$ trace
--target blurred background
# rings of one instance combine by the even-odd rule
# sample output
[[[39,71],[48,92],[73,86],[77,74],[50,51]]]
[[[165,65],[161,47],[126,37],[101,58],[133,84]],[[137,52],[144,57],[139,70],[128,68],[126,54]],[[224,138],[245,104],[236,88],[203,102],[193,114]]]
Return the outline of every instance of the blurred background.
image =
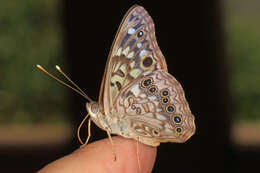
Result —
[[[183,86],[192,111],[196,118],[197,132],[190,140],[183,144],[163,144],[159,147],[158,156],[153,172],[247,172],[257,168],[260,160],[260,67],[260,4],[258,0],[245,1],[239,0],[213,1],[201,0],[193,2],[177,2],[173,5],[169,2],[162,3],[143,0],[137,1],[80,2],[65,0],[39,0],[35,1],[27,0],[2,0],[0,8],[0,159],[1,163],[0,172],[35,172],[47,164],[71,152],[80,146],[76,136],[76,130],[79,124],[86,114],[85,105],[86,100],[69,89],[62,86],[38,70],[35,65],[40,64],[56,76],[63,77],[54,69],[57,63],[92,99],[97,100],[100,84],[109,50],[119,25],[124,15],[129,8],[136,3],[145,7],[152,17],[155,23],[157,40],[168,64],[169,72],[175,76]],[[92,141],[106,137],[106,133],[94,126]],[[87,136],[87,130],[83,128],[82,136]]]

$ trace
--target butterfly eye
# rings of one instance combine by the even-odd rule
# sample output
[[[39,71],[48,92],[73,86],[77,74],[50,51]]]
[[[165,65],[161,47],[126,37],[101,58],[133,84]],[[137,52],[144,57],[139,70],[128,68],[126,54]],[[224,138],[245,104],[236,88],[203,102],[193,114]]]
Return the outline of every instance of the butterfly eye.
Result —
[[[97,114],[99,111],[99,105],[98,104],[94,102],[95,103],[91,104],[90,109],[92,113]]]
[[[149,87],[148,90],[148,94],[151,95],[155,94],[157,92],[158,88],[154,85],[153,85]]]
[[[162,104],[168,104],[169,102],[169,98],[167,97],[163,98],[162,99]]]
[[[164,97],[170,96],[169,95],[169,90],[167,89],[163,89],[161,92],[161,96]]]
[[[142,30],[138,32],[137,35],[138,38],[142,37],[144,34],[144,32]]]
[[[177,134],[181,134],[183,130],[181,127],[177,127],[175,130]]]
[[[144,88],[149,86],[152,82],[152,78],[147,78],[143,80],[142,83],[142,87],[144,87]]]
[[[177,124],[180,124],[182,121],[181,117],[178,115],[177,115],[173,117],[173,121]]]
[[[174,105],[169,105],[166,107],[166,111],[169,113],[173,113],[175,110],[175,109]]]
[[[142,62],[144,67],[146,67],[146,68],[151,66],[153,63],[153,59],[150,57],[146,57],[142,60],[144,61]]]

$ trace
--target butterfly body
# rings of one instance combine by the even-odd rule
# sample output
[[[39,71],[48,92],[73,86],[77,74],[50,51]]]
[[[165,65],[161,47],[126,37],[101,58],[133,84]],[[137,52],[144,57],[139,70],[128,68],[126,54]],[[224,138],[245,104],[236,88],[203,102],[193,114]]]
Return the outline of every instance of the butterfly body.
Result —
[[[158,45],[156,40],[153,20],[145,9],[141,6],[135,5],[126,14],[121,23],[111,48],[107,62],[105,71],[102,82],[98,103],[91,104],[87,104],[87,109],[90,114],[93,121],[101,128],[110,133],[137,140],[148,145],[157,146],[162,142],[184,142],[194,134],[195,130],[194,116],[191,112],[185,97],[183,89],[180,84],[173,76],[168,73],[166,62],[164,57]],[[92,106],[97,107],[92,110]],[[98,110],[96,113],[94,110]]]
[[[87,112],[88,111],[91,117],[91,120],[100,128],[106,131],[109,131],[110,133],[119,135],[130,138],[129,134],[131,133],[129,132],[130,126],[130,122],[121,115],[114,111],[111,112],[107,115],[105,115],[101,105],[98,103],[96,102],[86,103]]]

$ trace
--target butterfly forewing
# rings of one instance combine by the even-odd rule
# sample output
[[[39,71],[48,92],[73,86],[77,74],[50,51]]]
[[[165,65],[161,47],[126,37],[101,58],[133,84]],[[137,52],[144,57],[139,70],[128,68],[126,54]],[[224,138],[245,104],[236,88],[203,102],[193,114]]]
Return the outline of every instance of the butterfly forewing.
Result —
[[[167,71],[167,68],[164,56],[162,54],[157,44],[154,29],[154,24],[152,19],[144,8],[139,6],[133,6],[129,11],[124,18],[120,26],[117,34],[112,46],[106,68],[105,74],[103,80],[103,86],[100,93],[100,100],[103,96],[104,112],[109,113],[113,107],[115,99],[119,94],[123,88],[124,88],[136,79],[141,78],[145,75],[159,69]]]
[[[165,59],[158,46],[155,35],[154,26],[152,19],[144,8],[139,6],[134,6],[128,12],[121,23],[110,52],[105,71],[101,87],[99,99],[99,103],[103,106],[106,125],[110,128],[110,132],[126,137],[133,138],[146,144],[154,146],[158,146],[162,142],[183,142],[193,135],[195,131],[194,117],[191,112],[188,104],[185,98],[183,89],[177,80],[167,72],[167,67]]]

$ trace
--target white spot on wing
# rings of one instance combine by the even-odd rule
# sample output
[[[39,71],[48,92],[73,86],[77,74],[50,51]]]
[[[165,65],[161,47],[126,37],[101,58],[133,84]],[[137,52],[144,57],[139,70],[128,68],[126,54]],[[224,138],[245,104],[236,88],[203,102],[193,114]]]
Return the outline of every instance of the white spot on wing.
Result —
[[[141,70],[137,69],[135,69],[131,71],[130,74],[133,78],[136,78],[141,72]]]
[[[129,45],[127,48],[123,50],[122,54],[124,54],[126,56],[127,55],[129,50]]]
[[[139,56],[141,56],[145,55],[146,51],[147,50],[141,50]]]
[[[140,103],[147,103],[147,100],[144,99],[142,100],[137,101]]]
[[[141,133],[146,132],[142,129],[138,128],[139,129],[135,129],[136,131]]]
[[[156,114],[156,118],[160,120],[166,120],[168,119],[164,116],[160,114]]]
[[[136,96],[139,95],[140,91],[139,87],[140,86],[136,85],[131,89],[132,93]]]
[[[150,96],[149,98],[152,102],[152,100],[156,100],[158,98],[155,96]]]
[[[161,67],[159,63],[157,65],[158,70],[159,69],[161,69]]]
[[[135,65],[135,61],[133,61],[130,63],[130,67],[133,68]]]
[[[143,93],[139,96],[143,98],[147,97],[146,94]]]
[[[167,129],[168,128],[169,129],[173,129],[173,127],[168,123],[167,123],[163,126]]]
[[[137,42],[137,47],[140,48],[141,48],[142,44],[140,41],[138,44]]]
[[[156,112],[162,112],[163,110],[159,108],[158,109],[157,107]]]
[[[169,134],[172,134],[173,132],[173,131],[167,128],[165,128],[165,132]]]
[[[126,73],[126,64],[123,64],[119,69],[124,73]]]
[[[127,58],[132,58],[134,54],[134,51],[132,51],[132,52],[128,54]]]
[[[121,55],[122,48],[120,47],[117,52],[116,55],[119,56]]]
[[[145,76],[151,73],[151,71],[147,70],[149,71],[146,71],[142,74]]]
[[[120,62],[119,64],[118,62],[114,68],[114,71],[117,71],[120,66]]]
[[[127,106],[127,108],[131,106],[131,103],[126,99],[124,99],[124,104],[126,108]],[[123,99],[122,98],[122,100],[123,100]]]
[[[119,99],[119,104],[123,105],[124,103],[124,101],[123,103],[124,99]]]
[[[135,29],[133,28],[129,28],[128,33],[129,34],[131,35],[135,33]]]
[[[123,83],[124,78],[123,78],[120,76],[116,75],[112,77],[111,80],[112,83],[116,83],[118,80],[119,83]]]

